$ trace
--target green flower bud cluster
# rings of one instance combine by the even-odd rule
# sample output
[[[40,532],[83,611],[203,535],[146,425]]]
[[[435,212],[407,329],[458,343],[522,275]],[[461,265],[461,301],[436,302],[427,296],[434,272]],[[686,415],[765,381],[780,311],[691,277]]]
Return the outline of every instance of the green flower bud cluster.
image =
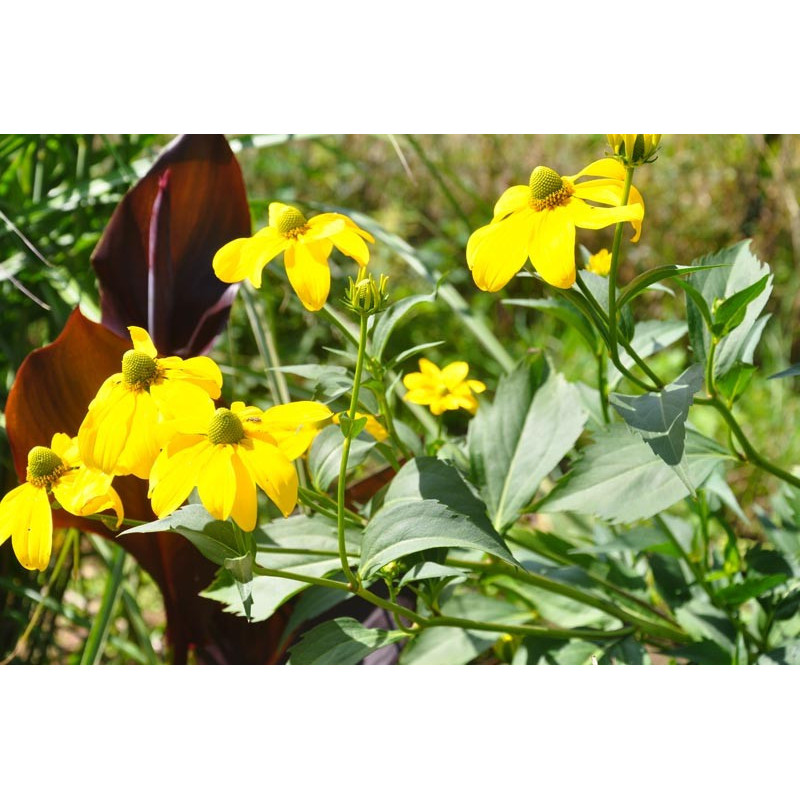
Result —
[[[345,305],[356,313],[370,315],[380,312],[384,309],[388,300],[387,284],[388,280],[387,276],[381,275],[378,282],[371,274],[368,274],[365,267],[361,267],[355,280],[349,277],[349,284],[345,291]]]

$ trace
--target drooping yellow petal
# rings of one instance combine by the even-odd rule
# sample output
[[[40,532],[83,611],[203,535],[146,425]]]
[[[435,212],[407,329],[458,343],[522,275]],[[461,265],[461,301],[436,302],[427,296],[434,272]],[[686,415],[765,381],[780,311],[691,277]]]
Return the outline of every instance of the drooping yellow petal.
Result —
[[[532,264],[544,280],[558,288],[569,288],[575,282],[575,224],[573,220],[573,206],[578,203],[587,208],[581,201],[572,199],[568,205],[558,207],[540,213],[540,224],[530,242],[529,254]]]
[[[577,227],[594,230],[603,228],[621,222],[630,221],[640,231],[644,209],[642,205],[638,204],[613,207],[591,207],[579,200],[573,200],[570,206],[572,220]],[[638,236],[638,232],[633,240]]]
[[[327,260],[332,246],[328,239],[307,243],[298,243],[288,249],[285,255],[285,267],[291,285],[306,309],[310,311],[317,311],[322,308],[327,300],[330,289],[330,271]]]
[[[249,531],[254,528],[257,520],[257,502],[255,482],[247,466],[241,460],[238,452],[234,452],[231,461],[235,477],[236,488],[234,502],[231,513],[232,518],[242,530]]]
[[[288,516],[297,504],[298,480],[297,471],[291,462],[278,447],[258,440],[247,440],[252,443],[252,448],[239,447],[237,451],[240,457],[246,464],[258,484],[278,508],[284,516]]]
[[[596,161],[590,164],[575,175],[566,177],[573,182],[582,177],[613,178],[614,180],[624,181],[626,172],[625,168],[617,159],[611,158],[605,158]]]
[[[236,493],[236,476],[231,461],[235,449],[230,445],[215,445],[214,450],[199,475],[197,486],[201,501],[211,515],[220,520],[229,519],[234,504]]]
[[[86,465],[111,474],[114,470],[126,444],[136,408],[136,393],[126,388],[121,382],[111,387],[99,403],[100,394],[91,404],[78,433],[78,438],[81,458]]]
[[[477,243],[471,248],[468,241],[468,263],[472,271],[475,283],[483,291],[495,292],[503,288],[523,266],[528,256],[528,245],[535,222],[535,217],[549,212],[536,213],[529,208],[512,214],[503,220],[476,231],[472,236],[478,236]]]
[[[575,188],[574,196],[581,199],[612,206],[620,206],[623,187],[619,181],[608,179],[600,179],[598,180],[590,180],[576,185]]]
[[[332,411],[323,404],[311,401],[300,401],[271,407],[262,413],[260,423],[249,422],[246,416],[243,420],[243,427],[248,435],[269,442],[273,440],[289,459],[293,460],[304,454],[317,434],[332,419]],[[261,432],[266,432],[269,438],[260,435]]]
[[[176,510],[187,498],[199,481],[199,477],[207,461],[214,454],[214,446],[209,444],[205,437],[196,437],[189,446],[170,455],[166,449],[160,453],[153,466],[150,477],[148,494],[154,511],[160,519]]]
[[[302,240],[308,242],[330,237],[345,230],[348,220],[344,215],[336,213],[325,213],[315,216],[310,219],[307,224],[307,232],[302,235]]]
[[[63,433],[55,433],[52,438],[50,448],[65,462],[70,460],[70,454],[74,459],[76,441],[71,437]]]
[[[469,371],[469,365],[465,362],[461,361],[457,361],[449,364],[442,369],[442,378],[447,389],[451,391],[464,381]]]
[[[83,515],[85,506],[96,498],[106,495],[111,486],[112,476],[104,474],[98,470],[81,466],[71,470],[59,478],[52,488],[52,492],[60,504],[69,512],[76,515]]]
[[[124,448],[118,459],[114,470],[115,474],[122,475],[133,474],[142,479],[147,479],[153,463],[158,454],[160,446],[157,436],[157,429],[159,418],[157,407],[149,392],[135,393],[135,408],[131,418],[131,422]]]
[[[329,237],[335,246],[345,255],[353,259],[361,266],[365,266],[369,263],[370,254],[366,243],[359,234],[349,229],[345,229],[339,233],[334,234]]]
[[[511,213],[522,210],[528,207],[530,196],[530,187],[523,185],[515,185],[506,190],[500,197],[495,205],[493,215],[493,222],[496,222]]]
[[[30,570],[45,570],[49,564],[52,547],[52,514],[46,490],[26,483],[9,493],[0,504],[0,542],[4,541],[10,533],[15,554],[21,565]]]
[[[180,391],[184,388],[168,385],[179,383],[190,384],[199,388],[211,398],[216,399],[220,396],[223,379],[218,365],[210,358],[201,356],[184,359],[174,356],[158,360],[158,364],[164,373],[164,380],[160,383],[154,385],[151,389],[158,387],[157,391],[168,393],[173,390]],[[179,398],[175,398],[175,402],[184,402]],[[183,398],[191,403],[190,397]],[[164,401],[170,400],[166,395]]]
[[[487,387],[483,382],[473,379],[469,379],[466,383],[471,391],[477,394],[481,393],[485,391]]]
[[[130,333],[133,345],[133,349],[137,351],[145,354],[152,358],[156,358],[158,353],[147,331],[141,327],[133,326],[129,326],[128,329]]]
[[[290,208],[287,204],[276,202],[270,202],[268,209],[268,224],[270,228],[277,229],[277,224],[279,219],[286,210]]]

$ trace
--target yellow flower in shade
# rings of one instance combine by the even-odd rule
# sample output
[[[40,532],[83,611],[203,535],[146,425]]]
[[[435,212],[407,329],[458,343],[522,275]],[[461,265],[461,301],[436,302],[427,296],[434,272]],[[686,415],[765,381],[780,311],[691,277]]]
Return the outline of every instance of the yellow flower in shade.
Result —
[[[256,287],[260,287],[262,272],[267,263],[283,252],[285,269],[291,285],[306,309],[316,311],[323,307],[328,297],[330,288],[330,273],[328,258],[334,246],[345,255],[351,257],[362,267],[369,262],[369,252],[365,242],[374,242],[374,238],[343,214],[325,213],[307,219],[297,208],[273,201],[269,207],[269,224],[253,236],[234,240],[222,247],[213,258],[213,268],[220,280],[233,284],[247,278]]]
[[[320,403],[302,402],[276,406],[266,411],[234,401],[230,409],[215,409],[212,400],[207,400],[204,410],[165,423],[161,426],[169,431],[170,438],[154,463],[150,476],[149,496],[156,514],[161,518],[178,508],[196,486],[202,503],[212,516],[221,520],[232,518],[243,530],[253,530],[257,519],[256,486],[260,486],[285,517],[297,506],[298,476],[292,461],[307,449],[319,425],[330,419],[331,411]]]
[[[608,134],[607,139],[614,153],[622,162],[631,166],[638,166],[655,160],[661,138],[661,134]]]
[[[569,288],[575,282],[575,228],[598,229],[620,222],[630,221],[635,229],[632,241],[638,241],[645,206],[636,187],[631,187],[629,204],[621,205],[626,168],[615,159],[608,158],[594,162],[575,175],[563,177],[549,167],[539,166],[532,171],[528,186],[514,186],[505,191],[496,204],[492,222],[472,233],[467,245],[467,261],[476,284],[481,290],[494,292],[503,288],[525,263],[528,258],[544,280],[560,288]],[[586,201],[602,205],[589,205]]]
[[[586,266],[587,270],[593,273],[601,276],[605,276],[609,274],[611,265],[611,253],[604,248],[596,253],[591,255]]]
[[[176,356],[159,358],[147,331],[132,325],[129,329],[134,347],[125,353],[122,360],[122,371],[111,376],[101,385],[78,432],[81,456],[86,464],[110,474],[125,475],[130,473],[146,480],[162,443],[156,434],[159,421],[185,413],[193,407],[204,406],[207,399],[219,397],[223,378],[218,367],[209,357],[201,356],[184,360]]]
[[[375,416],[367,413],[356,412],[356,419],[366,418],[367,421],[364,430],[368,433],[378,442],[382,442],[386,440],[389,435],[385,428],[378,421]],[[335,424],[340,424],[341,413],[333,415],[332,422]]]
[[[121,499],[111,485],[112,477],[81,463],[77,440],[62,433],[53,435],[50,447],[38,446],[31,449],[28,455],[26,482],[9,492],[0,502],[0,545],[11,536],[14,551],[19,561],[25,568],[43,570],[48,567],[52,548],[52,514],[48,493],[52,493],[63,508],[74,515],[85,516],[110,508],[116,512],[118,527],[124,518]]]
[[[462,361],[453,362],[441,369],[425,358],[421,358],[419,362],[420,372],[404,375],[403,382],[408,391],[403,398],[408,402],[429,406],[433,415],[441,415],[444,411],[462,408],[474,414],[477,410],[478,402],[473,393],[482,393],[486,388],[484,384],[477,380],[468,380],[469,365]]]

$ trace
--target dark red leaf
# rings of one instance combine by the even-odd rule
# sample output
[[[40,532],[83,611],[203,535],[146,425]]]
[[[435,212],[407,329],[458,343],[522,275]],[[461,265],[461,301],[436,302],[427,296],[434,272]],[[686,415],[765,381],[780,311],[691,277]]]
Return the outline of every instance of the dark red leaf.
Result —
[[[188,356],[206,353],[225,326],[238,286],[221,283],[213,273],[212,260],[217,250],[230,240],[251,235],[250,218],[241,170],[223,135],[183,135],[174,140],[164,151],[154,165],[118,205],[91,259],[99,280],[103,325],[124,336],[130,324],[146,328],[161,354]]]

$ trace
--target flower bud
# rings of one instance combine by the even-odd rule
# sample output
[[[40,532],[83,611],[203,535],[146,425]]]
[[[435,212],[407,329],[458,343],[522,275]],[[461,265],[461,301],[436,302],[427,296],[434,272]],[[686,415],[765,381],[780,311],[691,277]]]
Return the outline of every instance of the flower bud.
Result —
[[[615,156],[623,163],[629,166],[639,166],[646,163],[651,163],[656,160],[661,134],[608,134],[607,138]]]
[[[382,311],[388,299],[388,294],[386,289],[388,278],[383,274],[377,282],[375,278],[367,272],[365,267],[361,267],[355,281],[349,277],[349,284],[345,291],[345,304],[355,312],[361,314],[371,315]]]

